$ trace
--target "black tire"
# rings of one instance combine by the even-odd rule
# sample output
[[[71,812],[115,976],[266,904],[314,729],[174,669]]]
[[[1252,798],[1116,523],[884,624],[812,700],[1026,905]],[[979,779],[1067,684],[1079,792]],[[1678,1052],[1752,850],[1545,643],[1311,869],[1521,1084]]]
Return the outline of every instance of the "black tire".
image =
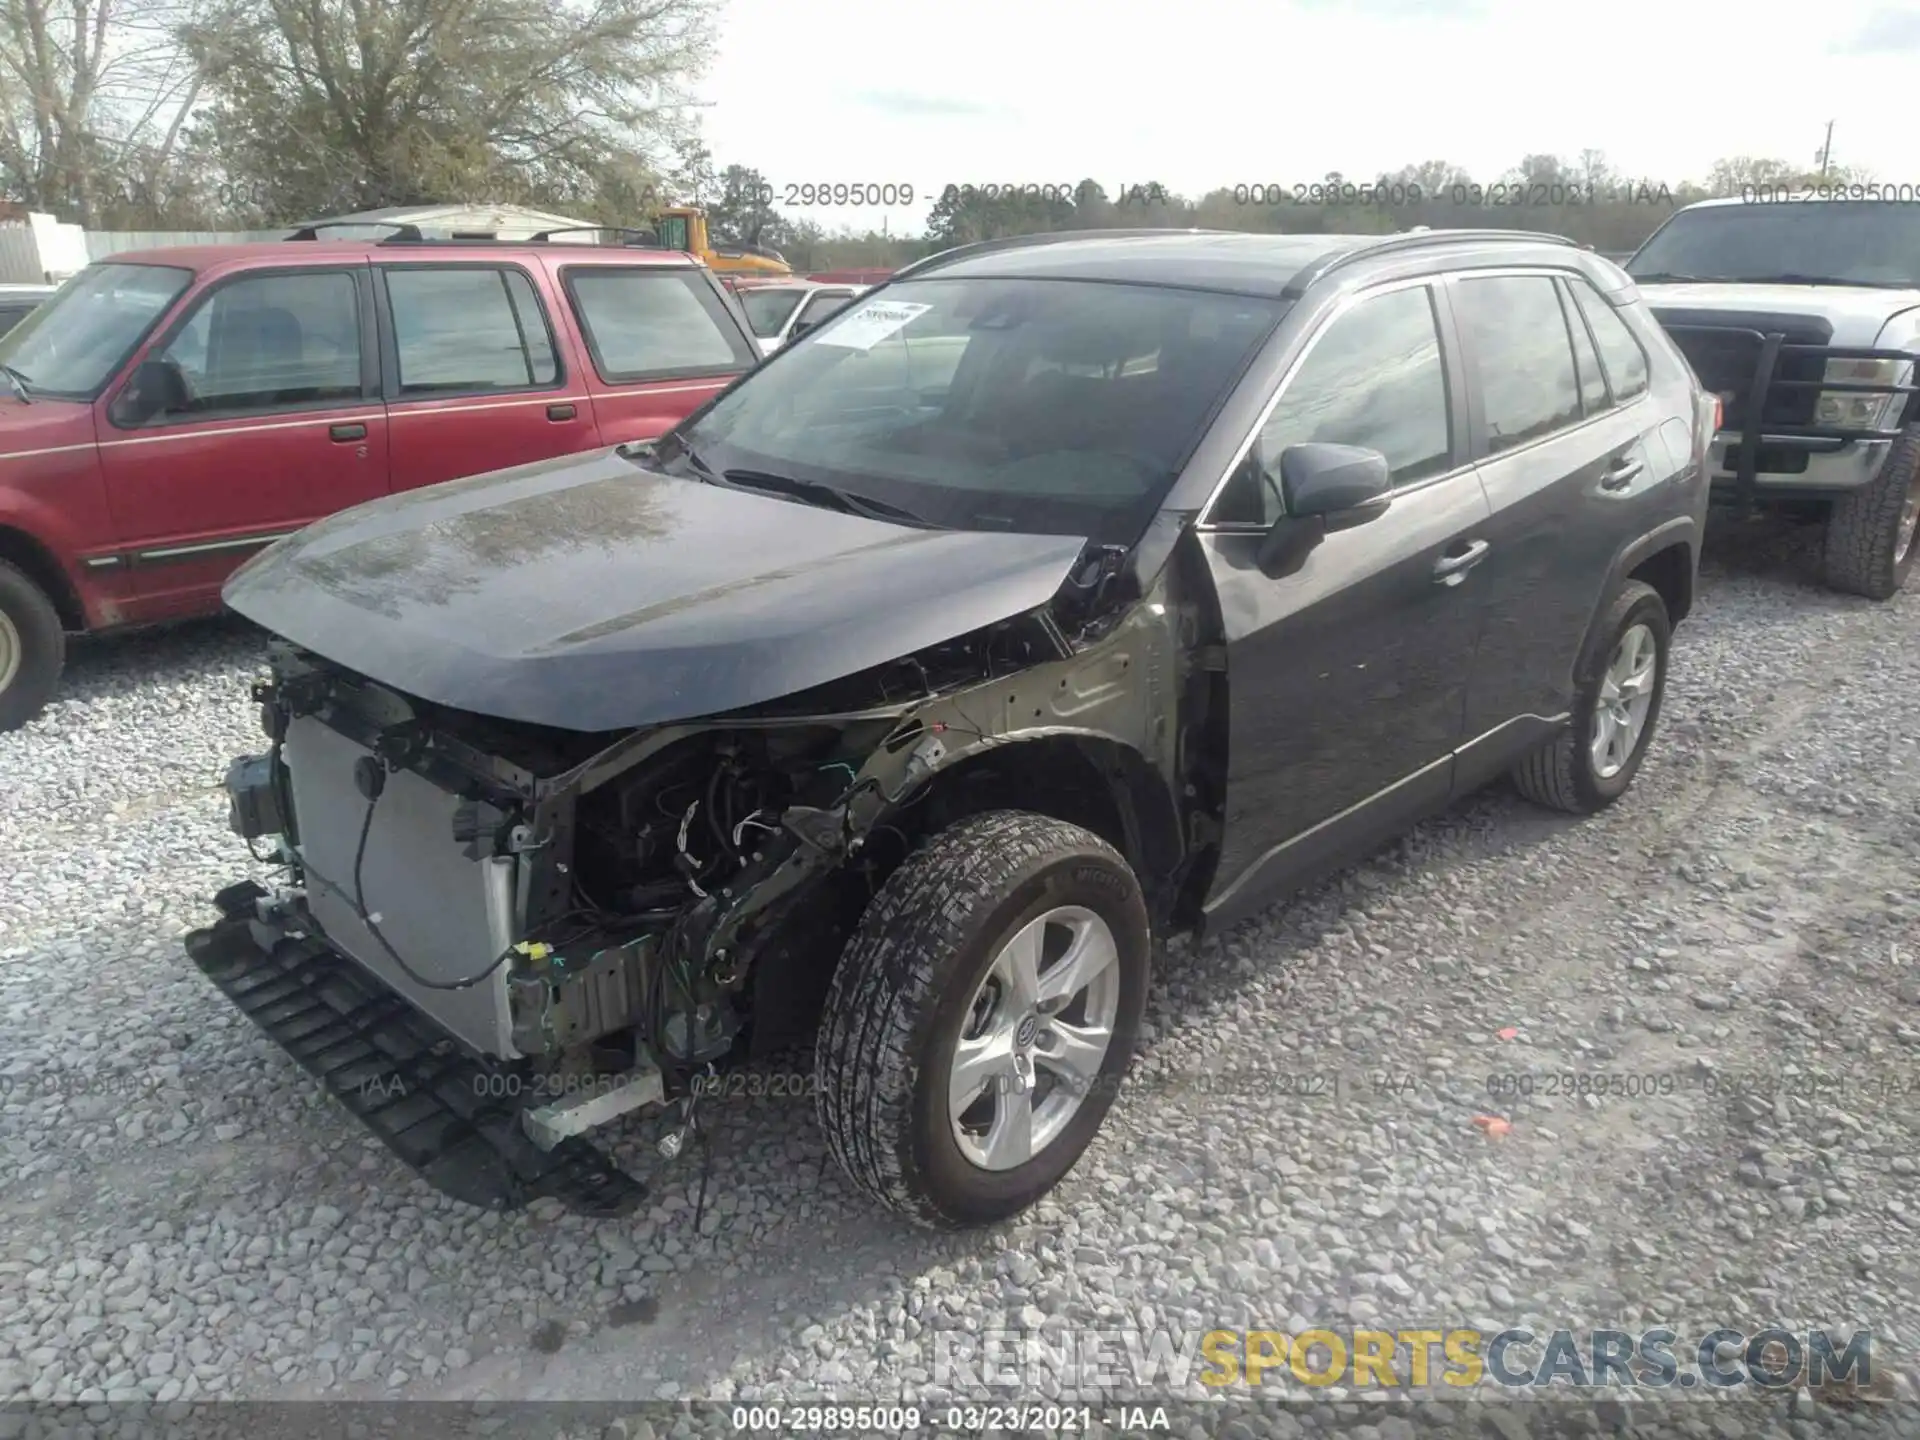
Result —
[[[1557,736],[1521,761],[1512,773],[1515,786],[1524,797],[1544,807],[1575,814],[1592,814],[1612,804],[1630,787],[1658,724],[1668,670],[1671,630],[1665,604],[1651,585],[1629,580],[1609,602],[1593,632],[1592,642],[1576,677],[1576,700],[1571,723]],[[1591,754],[1602,682],[1615,646],[1632,626],[1647,625],[1656,645],[1656,665],[1651,702],[1635,746],[1620,770],[1607,778],[1598,773]]]
[[[1148,984],[1151,929],[1137,877],[1114,848],[1081,827],[1027,812],[997,811],[970,818],[930,838],[895,871],[870,905],[838,964],[824,1009],[816,1050],[817,1109],[831,1152],[857,1186],[886,1206],[924,1226],[953,1229],[1002,1221],[1033,1205],[1069,1171],[1099,1128],[1132,1057]],[[1058,1137],[1023,1165],[995,1172],[968,1161],[951,1129],[946,1079],[973,998],[1004,943],[1032,919],[1062,904],[1086,907],[1107,922],[1119,955],[1119,989],[1112,1039],[1098,1077]]]
[[[1920,545],[1911,535],[1903,548],[1901,538],[1903,512],[1909,495],[1920,476],[1920,426],[1908,426],[1893,444],[1878,474],[1869,485],[1843,495],[1833,503],[1824,535],[1824,577],[1829,589],[1885,601],[1902,590]]]
[[[0,637],[0,733],[19,728],[40,713],[53,693],[64,663],[65,635],[61,620],[51,600],[28,576],[12,565],[0,560],[0,621],[9,628]],[[18,651],[11,666],[5,656],[17,639]],[[9,668],[13,671],[10,680],[5,677]]]

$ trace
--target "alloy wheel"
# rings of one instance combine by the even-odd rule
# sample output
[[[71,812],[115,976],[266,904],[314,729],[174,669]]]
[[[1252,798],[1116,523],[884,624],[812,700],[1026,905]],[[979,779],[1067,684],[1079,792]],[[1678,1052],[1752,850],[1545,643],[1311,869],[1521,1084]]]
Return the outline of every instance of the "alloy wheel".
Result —
[[[1596,705],[1590,755],[1595,776],[1605,781],[1623,770],[1635,752],[1652,706],[1659,661],[1658,643],[1648,625],[1641,623],[1627,629],[1616,643],[1603,676]]]
[[[1920,530],[1920,465],[1916,467],[1904,499],[1893,559],[1896,566],[1902,563],[1911,549],[1916,535],[1916,530]]]
[[[1063,1131],[1098,1082],[1110,1046],[1120,995],[1119,953],[1113,933],[1102,917],[1083,907],[1065,906],[1052,909],[1023,927],[999,951],[967,1007],[949,1078],[949,1111],[953,1135],[963,1155],[977,1167],[995,1171],[1014,1169],[1043,1152]]]
[[[23,660],[24,647],[17,625],[4,611],[0,611],[0,693],[4,693],[15,680]]]

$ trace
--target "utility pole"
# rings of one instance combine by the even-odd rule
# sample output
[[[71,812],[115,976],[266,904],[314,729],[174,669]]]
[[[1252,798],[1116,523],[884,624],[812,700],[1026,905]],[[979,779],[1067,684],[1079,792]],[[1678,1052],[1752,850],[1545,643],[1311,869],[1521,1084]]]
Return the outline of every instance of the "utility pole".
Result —
[[[1830,120],[1826,128],[1826,136],[1820,155],[1820,174],[1823,180],[1827,177],[1831,161],[1831,147],[1834,122]]]

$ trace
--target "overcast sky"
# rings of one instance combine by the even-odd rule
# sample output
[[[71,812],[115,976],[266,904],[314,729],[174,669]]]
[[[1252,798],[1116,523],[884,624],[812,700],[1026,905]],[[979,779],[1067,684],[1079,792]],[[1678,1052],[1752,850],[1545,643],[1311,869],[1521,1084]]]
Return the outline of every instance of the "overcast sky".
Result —
[[[1155,179],[1189,196],[1223,184],[1312,181],[1332,168],[1360,178],[1423,159],[1447,159],[1488,180],[1530,151],[1604,150],[1620,171],[1672,183],[1704,176],[1716,157],[1745,153],[1812,162],[1833,119],[1835,162],[1872,167],[1883,181],[1920,185],[1912,83],[1920,57],[1920,0],[1900,4],[1853,0],[1627,0],[1575,7],[1516,0],[971,0],[949,8],[881,0],[728,0],[720,60],[701,87],[706,133],[717,163],[750,164],[777,186],[805,182],[912,183],[917,203],[890,212],[891,227],[917,233],[944,183],[1073,183],[1091,175],[1110,191]],[[821,224],[877,222],[881,211],[819,211]]]

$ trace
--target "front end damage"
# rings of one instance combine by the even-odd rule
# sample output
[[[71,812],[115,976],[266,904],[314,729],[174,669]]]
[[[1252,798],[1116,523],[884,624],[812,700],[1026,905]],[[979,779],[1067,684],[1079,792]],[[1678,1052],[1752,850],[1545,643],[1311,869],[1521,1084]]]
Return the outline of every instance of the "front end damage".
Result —
[[[711,718],[589,734],[496,719],[425,702],[280,640],[257,696],[270,749],[234,762],[227,779],[233,828],[283,875],[275,889],[244,881],[216,897],[223,919],[186,942],[205,974],[413,1168],[444,1192],[485,1208],[509,1209],[548,1194],[585,1213],[621,1215],[640,1202],[643,1188],[582,1137],[593,1127],[646,1106],[678,1107],[661,1149],[674,1154],[708,1075],[807,1038],[842,942],[875,890],[919,839],[972,808],[1041,798],[1100,827],[1131,856],[1157,906],[1170,912],[1205,862],[1220,780],[1196,731],[1217,708],[1218,673],[1181,656],[1204,656],[1209,617],[1179,599],[1178,564],[1125,604],[1113,601],[1119,556],[1094,552],[1085,571],[1042,608],[791,697]]]

